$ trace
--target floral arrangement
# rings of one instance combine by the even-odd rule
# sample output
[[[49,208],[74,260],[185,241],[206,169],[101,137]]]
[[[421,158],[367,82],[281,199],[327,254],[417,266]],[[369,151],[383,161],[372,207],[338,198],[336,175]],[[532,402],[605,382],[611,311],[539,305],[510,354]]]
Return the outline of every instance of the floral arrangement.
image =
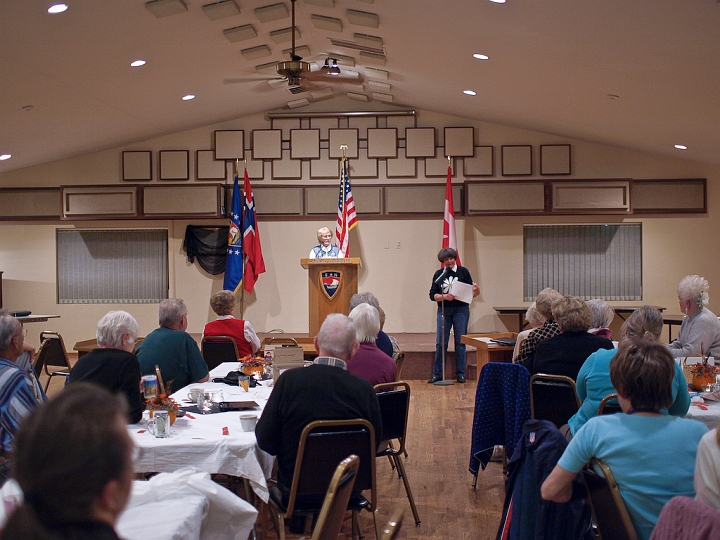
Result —
[[[174,399],[170,398],[172,380],[165,384],[164,383],[158,366],[156,366],[155,370],[157,378],[157,393],[154,397],[146,399],[146,405],[148,410],[164,410],[178,412],[178,406]]]
[[[697,363],[690,369],[691,373],[698,375],[707,376],[720,374],[720,367],[708,363],[708,358],[704,354],[703,346],[701,343],[701,357],[702,361]],[[684,363],[687,359],[687,356],[684,361]]]
[[[259,378],[263,375],[265,368],[265,362],[263,357],[248,355],[239,359],[242,364],[242,371],[247,375],[255,375]]]

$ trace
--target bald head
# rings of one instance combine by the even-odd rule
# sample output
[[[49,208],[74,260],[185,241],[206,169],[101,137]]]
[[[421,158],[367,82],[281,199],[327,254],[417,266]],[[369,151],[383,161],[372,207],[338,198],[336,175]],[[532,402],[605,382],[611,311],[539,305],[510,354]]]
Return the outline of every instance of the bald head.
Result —
[[[356,339],[356,334],[353,321],[347,316],[336,313],[328,315],[322,325],[315,339],[315,346],[320,356],[328,356],[337,358],[348,361],[356,351],[359,345]]]

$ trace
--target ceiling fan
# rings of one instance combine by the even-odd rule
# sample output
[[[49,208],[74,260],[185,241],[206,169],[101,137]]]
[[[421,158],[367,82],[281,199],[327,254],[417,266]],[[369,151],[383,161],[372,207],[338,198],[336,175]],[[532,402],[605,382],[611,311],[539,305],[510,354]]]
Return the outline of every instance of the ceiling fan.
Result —
[[[361,77],[358,72],[345,70],[341,71],[338,65],[337,59],[332,58],[332,53],[323,53],[319,58],[325,58],[325,64],[317,69],[317,64],[306,61],[296,53],[295,35],[296,31],[295,18],[295,6],[296,0],[291,0],[291,14],[292,18],[291,29],[291,43],[290,60],[278,62],[275,69],[279,77],[255,78],[248,77],[240,78],[224,79],[223,84],[230,84],[259,81],[267,81],[273,88],[277,88],[279,83],[286,82],[289,88],[310,90],[318,87],[313,82],[332,83],[344,79],[354,79],[354,83]]]

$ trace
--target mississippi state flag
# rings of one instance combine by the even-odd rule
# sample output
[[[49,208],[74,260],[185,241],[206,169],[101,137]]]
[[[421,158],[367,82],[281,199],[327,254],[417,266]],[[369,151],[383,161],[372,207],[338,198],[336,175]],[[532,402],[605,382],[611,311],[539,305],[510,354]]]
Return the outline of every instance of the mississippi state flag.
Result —
[[[455,229],[455,222],[453,198],[452,184],[451,180],[452,174],[452,170],[450,166],[448,166],[445,201],[444,212],[444,220],[443,229],[442,248],[450,247],[458,251]],[[461,264],[459,252],[456,261],[459,267]]]
[[[338,212],[336,228],[336,244],[339,248],[342,256],[349,257],[349,235],[351,230],[356,226],[358,221],[351,189],[348,172],[348,161],[344,156],[341,160],[340,186],[339,195]]]

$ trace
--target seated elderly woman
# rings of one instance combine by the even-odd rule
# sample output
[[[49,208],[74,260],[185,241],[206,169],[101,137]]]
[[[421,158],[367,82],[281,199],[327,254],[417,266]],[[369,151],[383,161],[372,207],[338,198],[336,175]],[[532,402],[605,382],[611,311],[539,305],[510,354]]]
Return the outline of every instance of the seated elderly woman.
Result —
[[[80,383],[69,386],[61,394],[36,408],[23,423],[14,441],[13,477],[18,483],[24,494],[24,501],[11,515],[0,536],[2,540],[25,540],[47,538],[114,540],[118,538],[114,527],[129,498],[132,486],[134,445],[124,424],[125,406],[121,398],[96,385]]]
[[[579,410],[568,422],[570,431],[573,435],[591,418],[597,415],[599,405],[604,397],[615,392],[610,376],[610,362],[618,351],[601,349],[590,355],[581,367],[576,380],[577,394],[583,402]],[[659,339],[663,329],[663,322],[662,313],[652,306],[641,306],[635,310],[625,322],[621,329],[621,342],[630,339],[649,338]],[[672,404],[668,409],[668,413],[675,416],[684,416],[688,411],[690,404],[690,399],[686,379],[680,365],[675,362],[675,372],[672,388]]]
[[[609,327],[613,320],[615,314],[613,308],[609,306],[605,300],[601,299],[591,299],[586,303],[593,313],[593,317],[590,328],[588,332],[608,339],[612,339],[612,332]]]
[[[257,352],[260,347],[260,341],[252,326],[249,321],[235,319],[234,315],[235,303],[235,297],[232,291],[223,290],[215,293],[211,296],[210,303],[212,309],[219,316],[216,320],[206,324],[203,331],[203,337],[214,336],[227,336],[233,338],[237,346],[238,353],[241,358]]]
[[[361,303],[350,312],[349,316],[353,321],[359,348],[347,363],[347,371],[369,382],[374,386],[382,383],[395,382],[397,378],[397,369],[395,361],[385,353],[380,350],[375,343],[377,334],[380,328],[380,322],[378,310],[374,307],[366,303]]]
[[[715,314],[705,307],[709,301],[708,291],[709,285],[705,279],[697,275],[688,275],[681,280],[677,290],[680,309],[686,316],[683,320],[676,340],[668,346],[673,357],[684,357],[690,355],[698,355],[703,354],[720,358],[720,322]]]
[[[139,362],[133,351],[139,331],[138,322],[126,311],[110,311],[97,324],[96,336],[99,347],[81,357],[71,371],[69,380],[70,384],[78,382],[89,382],[97,384],[113,392],[124,394],[128,404],[128,421],[133,424],[140,421],[145,404],[140,388],[141,374]]]
[[[639,538],[645,540],[649,538],[664,504],[677,495],[694,496],[693,480],[696,453],[700,440],[707,431],[707,427],[699,421],[665,415],[661,411],[672,404],[672,388],[675,371],[674,362],[666,347],[653,339],[640,340],[625,340],[610,365],[611,380],[619,395],[619,400],[623,413],[592,418],[580,429],[569,443],[558,463],[541,487],[542,499],[565,503],[572,496],[572,481],[589,460],[594,457],[606,463],[612,471]]]
[[[513,362],[516,362],[520,353],[522,344],[532,331],[543,326],[546,320],[545,318],[536,307],[536,302],[533,302],[528,308],[525,315],[525,319],[531,328],[522,331],[518,334],[513,354]]]
[[[720,511],[720,431],[716,426],[714,429],[703,436],[698,447],[695,471],[694,485],[696,493],[696,499]]]
[[[530,332],[527,338],[522,342],[519,354],[515,357],[514,362],[519,363],[527,367],[531,364],[539,343],[555,336],[559,333],[558,325],[553,318],[552,309],[552,304],[562,296],[559,292],[551,288],[544,288],[538,295],[536,299],[536,308],[546,321],[538,328]]]
[[[560,334],[539,343],[537,349],[530,365],[525,364],[531,374],[542,373],[568,376],[575,380],[581,367],[590,354],[600,349],[614,349],[613,343],[606,338],[588,333],[592,319],[592,312],[585,302],[577,297],[566,295],[552,303],[552,315],[559,328]]]

